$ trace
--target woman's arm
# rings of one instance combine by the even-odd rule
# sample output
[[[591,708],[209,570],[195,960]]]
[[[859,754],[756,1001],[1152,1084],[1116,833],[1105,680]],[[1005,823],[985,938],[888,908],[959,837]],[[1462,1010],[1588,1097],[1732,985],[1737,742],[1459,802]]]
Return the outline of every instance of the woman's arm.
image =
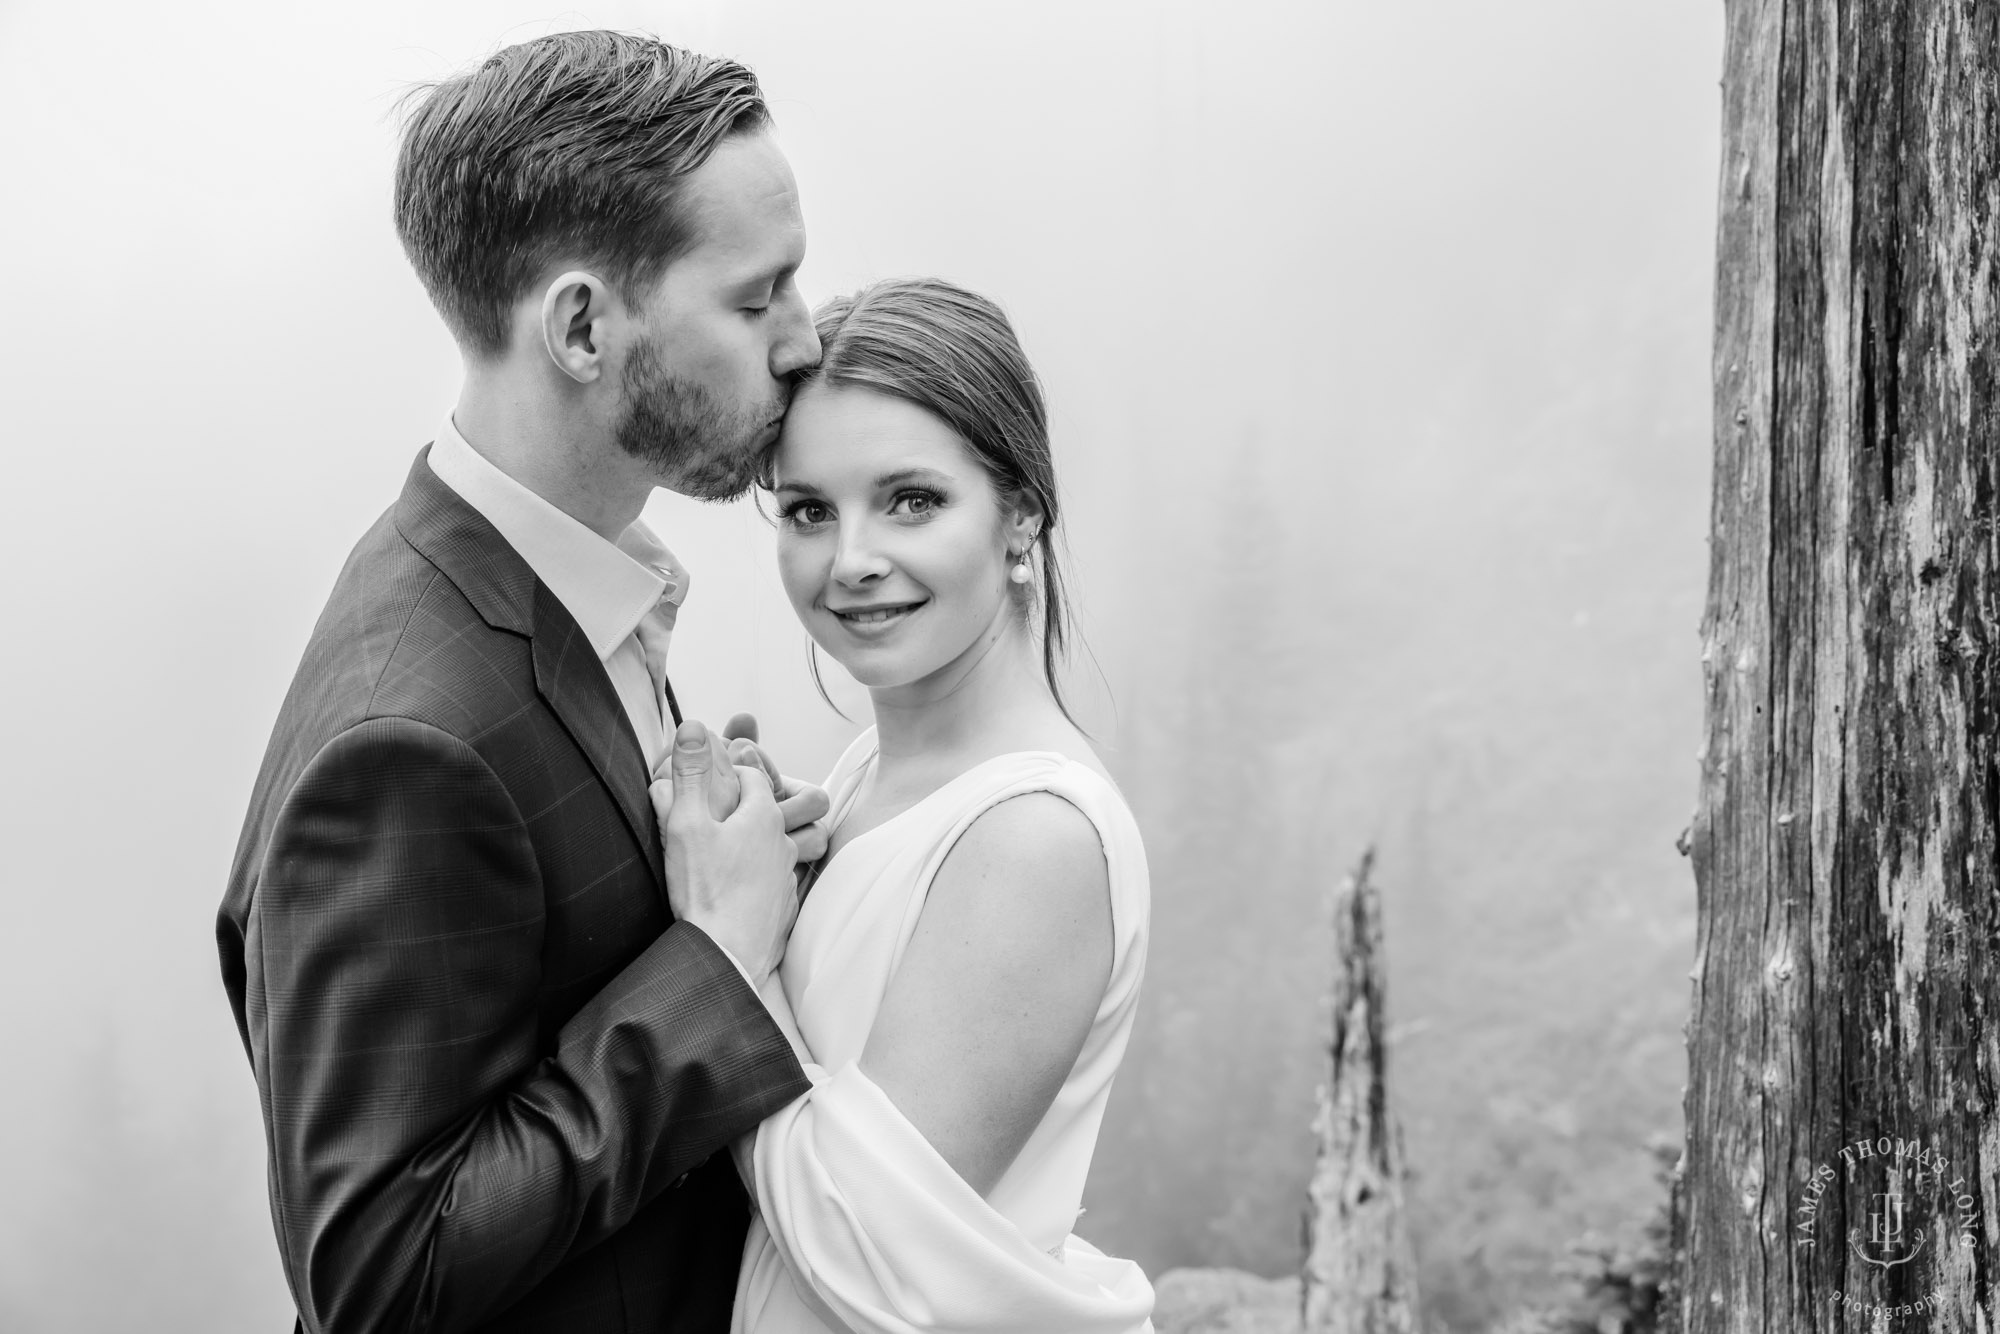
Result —
[[[827,1073],[808,1066],[815,1090],[767,1119],[755,1136],[753,1183],[771,1252],[752,1250],[737,1299],[753,1330],[783,1281],[826,1323],[862,1334],[910,1334],[914,1330],[955,1330],[965,1334],[1151,1334],[1152,1290],[1137,1267],[1077,1244],[1053,1258],[986,1202],[1071,1073],[1103,999],[1114,953],[1109,874],[1095,828],[1077,808],[1047,792],[1009,798],[974,820],[940,865],[859,1061]]]
[[[973,821],[941,865],[860,1058],[861,1068],[955,1171],[982,1196],[992,1189],[1021,1150],[1074,1067],[1104,994],[1114,954],[1108,870],[1096,828],[1078,808],[1052,793],[1033,791],[999,803]]]

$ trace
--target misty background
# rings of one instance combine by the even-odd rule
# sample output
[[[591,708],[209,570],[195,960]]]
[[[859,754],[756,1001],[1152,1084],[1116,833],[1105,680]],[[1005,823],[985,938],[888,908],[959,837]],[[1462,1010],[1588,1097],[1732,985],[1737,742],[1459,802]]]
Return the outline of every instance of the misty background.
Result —
[[[1673,844],[1694,802],[1708,457],[1708,350],[1721,15],[1716,4],[1452,3],[689,3],[121,3],[0,0],[0,232],[10,283],[0,337],[5,763],[0,785],[0,1331],[280,1331],[292,1320],[268,1219],[255,1089],[219,984],[211,921],[268,728],[335,573],[456,394],[457,356],[400,254],[388,216],[397,95],[511,42],[578,25],[642,28],[757,69],[799,180],[812,246],[801,284],[816,299],[888,274],[941,273],[1003,302],[1049,387],[1085,641],[1075,688],[1148,838],[1156,907],[1144,1012],[1108,1118],[1080,1232],[1154,1270],[1199,1263],[1287,1273],[1298,1264],[1333,884],[1372,842],[1385,901],[1393,1086],[1412,1164],[1411,1219],[1430,1321],[1468,1331],[1554,1292],[1570,1242],[1632,1235],[1657,1199],[1645,1139],[1678,1133],[1694,884]],[[815,697],[760,517],[660,495],[647,517],[695,571],[675,648],[675,684],[698,717],[754,709],[788,770],[819,776],[854,730]]]

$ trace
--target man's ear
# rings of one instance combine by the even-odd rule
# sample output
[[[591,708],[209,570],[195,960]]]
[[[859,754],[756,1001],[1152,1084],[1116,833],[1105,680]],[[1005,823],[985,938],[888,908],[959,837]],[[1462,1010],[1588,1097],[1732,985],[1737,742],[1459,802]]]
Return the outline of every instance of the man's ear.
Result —
[[[578,383],[594,383],[604,371],[604,337],[612,307],[609,286],[598,276],[586,271],[568,271],[555,278],[544,291],[540,322],[542,338],[549,357],[562,372]]]

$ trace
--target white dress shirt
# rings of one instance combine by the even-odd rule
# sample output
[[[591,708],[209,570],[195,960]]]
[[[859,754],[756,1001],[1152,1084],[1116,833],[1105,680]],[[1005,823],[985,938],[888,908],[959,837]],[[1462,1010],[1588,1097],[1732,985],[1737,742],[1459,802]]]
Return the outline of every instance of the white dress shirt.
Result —
[[[604,665],[639,742],[650,775],[657,772],[671,742],[670,727],[663,721],[661,693],[648,670],[637,628],[650,615],[656,628],[668,631],[691,582],[684,568],[641,520],[630,525],[614,544],[507,475],[465,441],[448,414],[432,443],[428,461],[437,477],[488,520],[572,615]]]

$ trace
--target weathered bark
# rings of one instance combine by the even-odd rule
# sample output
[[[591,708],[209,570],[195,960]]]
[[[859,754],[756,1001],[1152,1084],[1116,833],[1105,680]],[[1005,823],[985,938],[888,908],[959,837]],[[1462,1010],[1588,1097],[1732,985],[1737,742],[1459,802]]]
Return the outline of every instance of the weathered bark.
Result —
[[[1371,880],[1372,849],[1334,896],[1334,964],[1327,1068],[1315,1119],[1319,1153],[1309,1188],[1301,1301],[1305,1334],[1408,1334],[1416,1328],[1414,1261],[1404,1222],[1402,1189],[1404,1167],[1401,1133],[1390,1106],[1386,1076],[1385,1017],[1379,898]]]
[[[1994,849],[2000,820],[1999,521],[1994,502],[2000,426],[1994,229],[2000,186],[2000,8],[1960,0],[1728,0],[1716,317],[1713,530],[1704,652],[1708,727],[1692,847],[1700,901],[1681,1210],[1686,1261],[1681,1316],[1687,1331],[1993,1327],[2000,1072],[2000,902]]]

